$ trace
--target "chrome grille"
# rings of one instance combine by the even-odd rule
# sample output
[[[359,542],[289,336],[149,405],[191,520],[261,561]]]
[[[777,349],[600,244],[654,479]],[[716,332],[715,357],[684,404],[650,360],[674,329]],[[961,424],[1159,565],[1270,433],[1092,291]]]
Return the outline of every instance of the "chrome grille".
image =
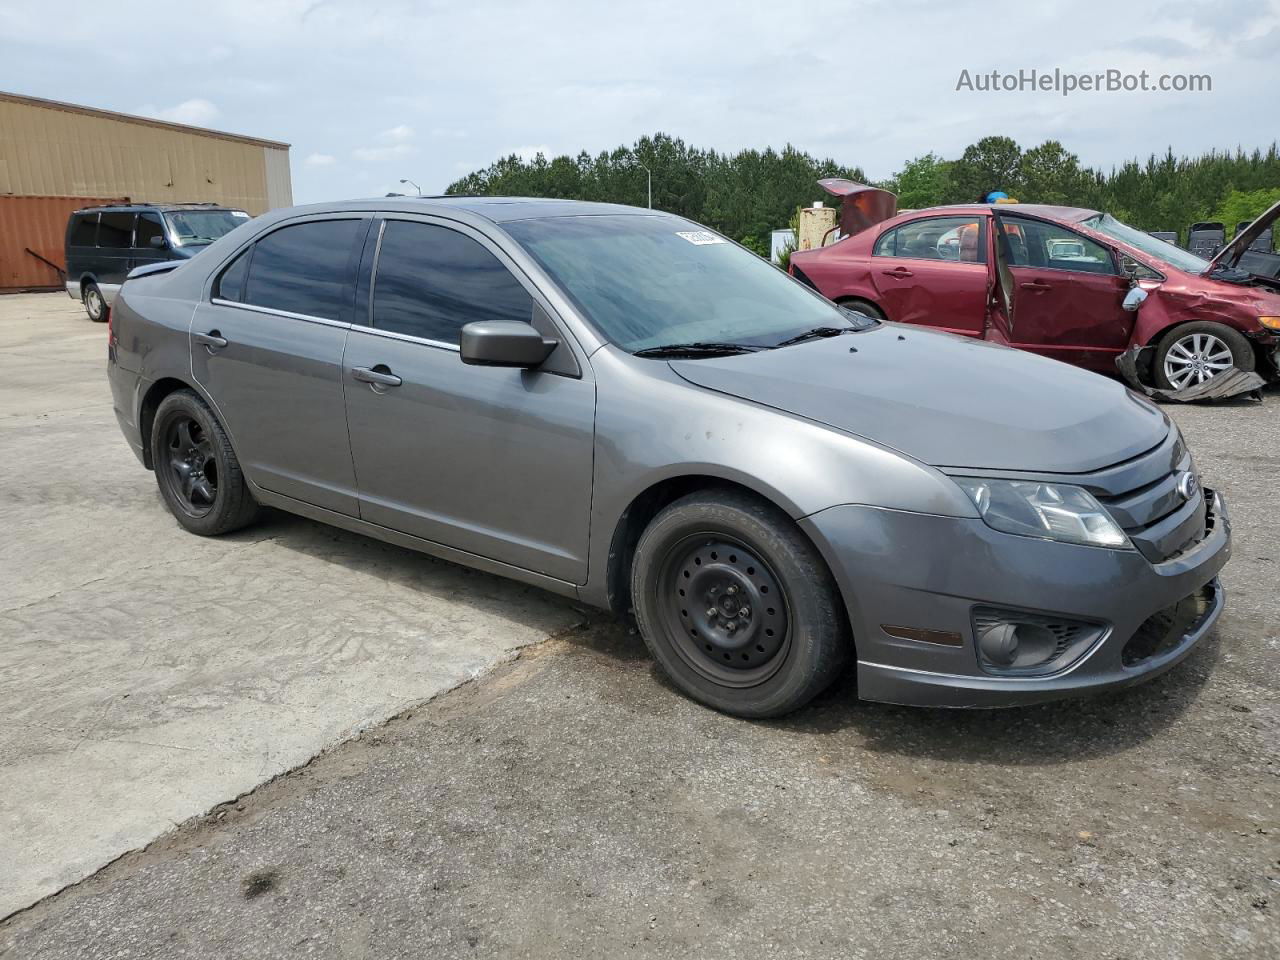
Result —
[[[1199,486],[1189,500],[1178,491],[1179,476],[1185,471],[1194,471],[1192,460],[1176,431],[1171,431],[1170,436],[1154,450],[1089,478],[1086,485],[1145,557],[1152,562],[1164,562],[1191,548],[1205,538],[1207,517],[1205,492]]]

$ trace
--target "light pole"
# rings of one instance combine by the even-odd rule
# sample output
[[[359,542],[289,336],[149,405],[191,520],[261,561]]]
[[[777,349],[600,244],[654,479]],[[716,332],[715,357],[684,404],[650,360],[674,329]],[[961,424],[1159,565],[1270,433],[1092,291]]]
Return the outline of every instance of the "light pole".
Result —
[[[651,172],[647,166],[639,161],[633,154],[633,163],[639,166],[646,171],[647,177],[647,190],[648,208],[652,210],[652,177]]]
[[[417,192],[417,194],[420,198],[422,196],[421,189],[414,181],[407,179],[400,179],[400,184],[407,184],[413,186]]]

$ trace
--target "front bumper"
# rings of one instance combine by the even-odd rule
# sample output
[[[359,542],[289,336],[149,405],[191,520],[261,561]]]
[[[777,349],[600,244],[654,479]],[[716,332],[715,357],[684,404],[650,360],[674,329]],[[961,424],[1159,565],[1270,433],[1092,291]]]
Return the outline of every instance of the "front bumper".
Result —
[[[1210,492],[1205,536],[1189,550],[1163,563],[1152,563],[1135,550],[1111,550],[1008,535],[993,530],[980,520],[956,519],[855,505],[836,506],[804,518],[800,523],[825,556],[842,591],[857,648],[858,694],[865,699],[923,706],[988,707],[1033,703],[1127,686],[1158,675],[1184,659],[1213,626],[1226,600],[1216,576],[1230,557],[1230,523],[1223,497]],[[997,676],[980,667],[973,629],[973,608],[981,604],[1104,623],[1108,628],[1086,653],[1057,673],[1040,676]],[[1136,663],[1124,647],[1156,614],[1203,590],[1204,612],[1183,632]],[[885,624],[960,635],[961,644],[953,646],[891,636],[882,629]]]

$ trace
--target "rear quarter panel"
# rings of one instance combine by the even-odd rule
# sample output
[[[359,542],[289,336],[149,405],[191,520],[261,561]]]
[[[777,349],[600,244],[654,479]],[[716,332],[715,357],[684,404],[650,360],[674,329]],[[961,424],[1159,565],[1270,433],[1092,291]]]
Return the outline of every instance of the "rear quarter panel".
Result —
[[[877,292],[871,277],[871,249],[881,229],[877,226],[829,246],[814,250],[793,253],[791,263],[802,271],[824,296],[832,300],[856,298],[877,302]]]

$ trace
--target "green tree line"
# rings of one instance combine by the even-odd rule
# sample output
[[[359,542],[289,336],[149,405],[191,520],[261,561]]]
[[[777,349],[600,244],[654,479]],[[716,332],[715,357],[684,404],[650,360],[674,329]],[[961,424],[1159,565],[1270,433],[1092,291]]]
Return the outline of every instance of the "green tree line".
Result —
[[[1189,224],[1199,220],[1222,220],[1230,233],[1238,221],[1251,219],[1280,197],[1280,151],[1275,143],[1265,150],[1211,151],[1196,157],[1178,157],[1171,150],[1104,171],[1080,165],[1079,158],[1054,139],[1025,150],[1012,138],[990,135],[967,147],[957,159],[946,159],[933,152],[911,159],[894,175],[878,185],[898,193],[900,209],[975,201],[989,191],[1001,190],[1024,202],[1069,205],[1109,211],[1122,220],[1146,230],[1176,230],[1184,241]],[[521,158],[512,154],[449,185],[449,194],[539,196],[615,202],[643,206],[647,204],[648,178],[651,173],[653,206],[709,225],[762,253],[767,251],[769,232],[790,223],[796,208],[826,197],[814,181],[835,176],[866,183],[862,169],[830,158],[818,159],[791,146],[726,153],[694,147],[660,132],[597,155]]]

